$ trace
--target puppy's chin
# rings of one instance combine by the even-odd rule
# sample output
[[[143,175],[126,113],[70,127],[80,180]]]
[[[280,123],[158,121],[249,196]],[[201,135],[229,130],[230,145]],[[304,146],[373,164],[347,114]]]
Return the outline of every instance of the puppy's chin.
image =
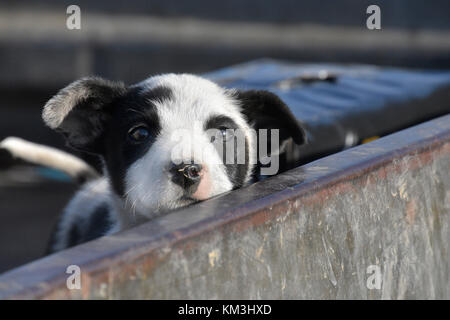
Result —
[[[141,216],[147,219],[151,219],[168,213],[176,209],[190,205],[200,201],[186,196],[182,196],[175,200],[164,203],[159,203],[155,206],[151,204],[142,203],[137,205],[132,208],[128,208],[128,211]]]
[[[187,206],[200,201],[189,197],[184,196],[179,199],[173,202],[168,210],[176,209],[182,207]]]

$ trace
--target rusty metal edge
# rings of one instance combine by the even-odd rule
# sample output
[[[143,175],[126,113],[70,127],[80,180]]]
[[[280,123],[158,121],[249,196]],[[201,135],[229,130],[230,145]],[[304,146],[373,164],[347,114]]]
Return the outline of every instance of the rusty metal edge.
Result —
[[[207,234],[225,228],[240,230],[270,221],[281,210],[275,210],[271,216],[267,209],[282,205],[286,202],[308,194],[316,193],[339,183],[351,180],[408,155],[426,153],[450,142],[450,114],[398,132],[367,144],[343,151],[254,184],[250,186],[169,214],[129,230],[110,236],[101,238],[38,260],[0,275],[0,299],[34,299],[58,297],[64,296],[70,298],[75,296],[66,287],[66,277],[65,270],[68,265],[75,264],[82,268],[84,280],[89,284],[96,278],[109,276],[108,271],[113,267],[128,269],[130,272],[138,267],[145,256],[152,263],[150,269],[158,265],[157,250],[165,247],[194,246]],[[89,298],[89,285],[84,291],[74,297]]]

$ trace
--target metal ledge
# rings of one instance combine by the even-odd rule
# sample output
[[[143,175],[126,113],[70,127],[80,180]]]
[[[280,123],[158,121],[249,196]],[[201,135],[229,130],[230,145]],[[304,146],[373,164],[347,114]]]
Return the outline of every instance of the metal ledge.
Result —
[[[198,298],[202,299],[219,298],[308,298],[450,298],[450,257],[450,114],[366,144],[324,158],[250,186],[178,211],[113,236],[105,237],[44,258],[6,273],[0,276],[0,299],[109,298]],[[81,269],[81,290],[70,290],[66,288],[67,265],[78,265]],[[371,264],[380,267],[382,283],[380,289],[367,287],[368,269]]]

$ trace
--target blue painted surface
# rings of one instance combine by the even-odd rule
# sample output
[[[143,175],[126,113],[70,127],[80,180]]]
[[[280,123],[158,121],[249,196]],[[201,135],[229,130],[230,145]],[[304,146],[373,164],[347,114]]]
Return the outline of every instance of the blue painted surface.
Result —
[[[277,94],[287,103],[298,118],[307,123],[314,123],[319,122],[328,123],[352,114],[385,107],[387,105],[425,97],[437,89],[444,86],[450,86],[450,71],[421,71],[390,68],[381,68],[363,65],[353,65],[349,66],[329,64],[291,64],[268,59],[264,59],[229,67],[205,75],[207,77],[228,88],[253,89],[264,89],[269,90]],[[308,85],[299,85],[286,90],[277,87],[277,82],[307,74],[314,74],[324,70],[337,75],[336,83],[318,82]]]
[[[47,179],[54,180],[62,182],[71,182],[72,178],[65,173],[61,171],[55,169],[44,167],[36,167],[35,169],[38,174],[42,177]]]

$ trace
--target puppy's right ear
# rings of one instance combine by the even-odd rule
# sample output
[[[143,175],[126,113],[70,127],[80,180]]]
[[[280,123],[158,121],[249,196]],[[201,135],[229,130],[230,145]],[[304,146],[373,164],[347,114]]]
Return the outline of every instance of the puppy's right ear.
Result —
[[[111,116],[112,102],[125,93],[126,89],[125,85],[120,82],[114,82],[96,77],[87,77],[74,82],[61,90],[52,98],[48,101],[44,108],[42,115],[43,119],[47,126],[60,132],[64,135],[68,144],[73,147],[82,151],[92,153],[101,154],[103,146],[102,140],[107,121]]]

